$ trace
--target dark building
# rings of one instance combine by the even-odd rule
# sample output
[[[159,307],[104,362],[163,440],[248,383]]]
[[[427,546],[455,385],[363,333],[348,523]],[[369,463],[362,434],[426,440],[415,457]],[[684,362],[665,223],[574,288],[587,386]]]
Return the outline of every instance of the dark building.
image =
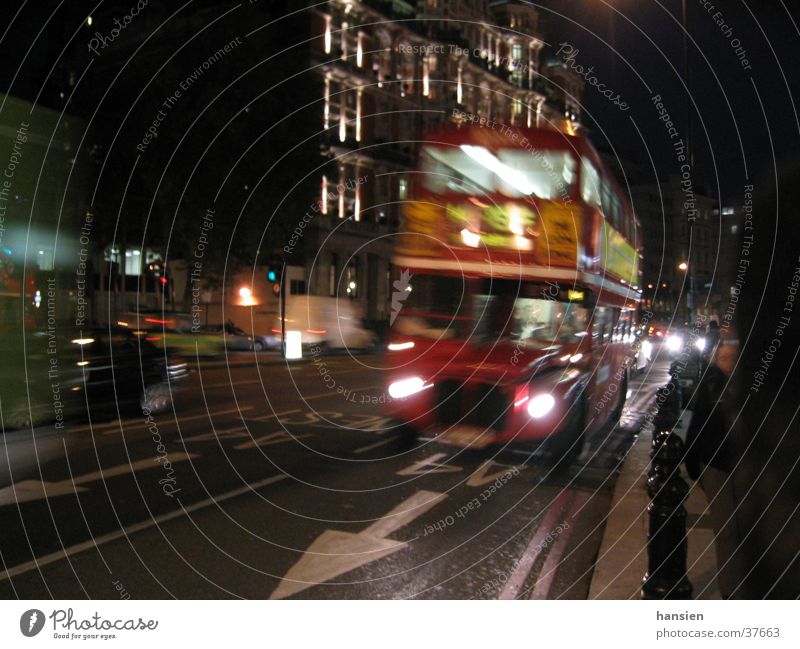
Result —
[[[681,324],[699,316],[719,319],[723,299],[711,282],[716,270],[720,228],[715,200],[694,190],[688,195],[677,176],[672,176],[666,182],[636,185],[631,188],[633,206],[642,226],[644,250],[643,281],[643,307],[652,311],[656,320]]]

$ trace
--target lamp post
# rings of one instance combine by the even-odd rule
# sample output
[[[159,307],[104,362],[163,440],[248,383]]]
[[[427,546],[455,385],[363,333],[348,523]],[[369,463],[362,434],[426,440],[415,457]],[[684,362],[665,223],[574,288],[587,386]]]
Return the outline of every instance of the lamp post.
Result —
[[[686,143],[687,155],[690,173],[694,173],[693,123],[691,101],[691,95],[692,81],[688,26],[688,5],[687,0],[681,0],[681,13],[683,33],[684,74],[686,89]],[[689,271],[691,264],[691,254],[692,248],[694,219],[690,219],[684,214],[688,221],[687,261],[679,263],[679,269],[685,272]],[[688,277],[689,283],[689,288],[687,296],[687,317],[689,324],[693,324],[694,300],[694,275],[690,272]]]
[[[690,272],[690,265],[688,260],[686,261],[682,261],[677,265],[678,270],[688,274],[688,283],[689,283],[687,295],[687,316],[688,324],[693,324],[694,300],[694,276],[692,272]]]

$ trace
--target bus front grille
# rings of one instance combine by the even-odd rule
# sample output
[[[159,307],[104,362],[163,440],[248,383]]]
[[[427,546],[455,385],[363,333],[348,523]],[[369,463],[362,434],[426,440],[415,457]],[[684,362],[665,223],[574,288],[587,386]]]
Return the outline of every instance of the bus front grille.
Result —
[[[501,387],[490,384],[479,384],[471,385],[452,380],[446,380],[437,384],[435,405],[436,421],[440,426],[467,425],[490,429],[502,430],[509,405],[509,399]]]

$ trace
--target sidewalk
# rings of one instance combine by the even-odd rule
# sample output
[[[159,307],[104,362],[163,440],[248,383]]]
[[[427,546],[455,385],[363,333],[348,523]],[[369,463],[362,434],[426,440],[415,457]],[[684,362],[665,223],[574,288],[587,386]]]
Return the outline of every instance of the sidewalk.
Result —
[[[647,507],[650,501],[646,491],[651,435],[648,430],[639,435],[627,455],[617,482],[611,509],[608,516],[590,588],[589,599],[639,599],[642,581],[647,569],[647,540],[648,522]],[[707,502],[699,484],[691,481],[682,467],[682,475],[691,486],[687,503],[688,575],[693,587],[693,597],[699,599],[721,599],[715,579],[716,561],[710,517],[705,511]],[[684,438],[690,413],[685,412],[675,431]]]

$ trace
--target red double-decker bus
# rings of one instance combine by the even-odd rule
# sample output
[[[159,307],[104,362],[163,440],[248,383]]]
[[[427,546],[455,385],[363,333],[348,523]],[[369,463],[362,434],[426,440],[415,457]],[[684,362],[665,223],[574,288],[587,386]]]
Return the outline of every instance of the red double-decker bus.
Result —
[[[424,432],[447,442],[476,448],[514,442],[544,442],[549,456],[562,465],[578,455],[584,438],[621,413],[627,393],[627,356],[633,342],[640,291],[639,225],[624,194],[586,137],[551,130],[468,126],[432,134],[422,148],[413,184],[414,200],[406,205],[403,225],[395,251],[388,391],[392,415],[412,434]]]

